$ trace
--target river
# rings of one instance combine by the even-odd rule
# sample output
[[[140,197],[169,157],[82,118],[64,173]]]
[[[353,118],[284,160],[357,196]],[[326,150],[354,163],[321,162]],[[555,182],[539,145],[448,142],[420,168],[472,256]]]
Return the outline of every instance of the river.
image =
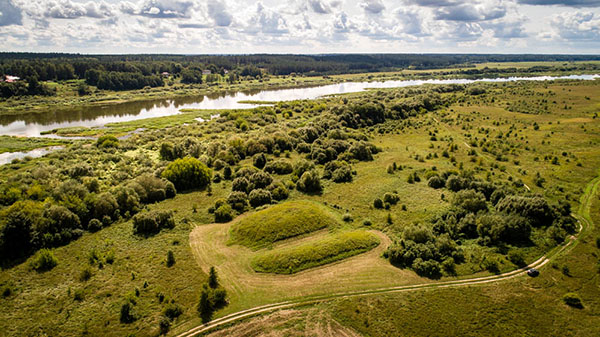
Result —
[[[102,106],[81,107],[70,109],[51,110],[41,113],[22,114],[14,116],[0,116],[0,135],[38,137],[44,132],[60,128],[81,126],[90,127],[96,127],[111,123],[135,120],[179,114],[181,109],[229,109],[252,108],[257,105],[238,103],[242,101],[282,101],[306,99],[313,99],[324,96],[329,95],[363,91],[369,88],[386,88],[416,86],[427,84],[468,84],[478,82],[544,81],[561,79],[580,80],[593,80],[600,77],[596,75],[574,75],[554,77],[549,76],[531,77],[515,77],[471,80],[467,79],[421,80],[386,81],[382,82],[347,82],[316,87],[272,90],[263,90],[239,92],[226,92],[218,94],[204,96],[132,102]]]

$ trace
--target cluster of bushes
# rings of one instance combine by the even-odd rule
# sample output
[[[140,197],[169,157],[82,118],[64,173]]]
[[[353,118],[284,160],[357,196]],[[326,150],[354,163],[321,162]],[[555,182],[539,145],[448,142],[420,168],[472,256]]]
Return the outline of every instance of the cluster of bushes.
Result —
[[[77,179],[68,179],[49,190],[49,186],[34,183],[23,193],[18,187],[8,187],[3,190],[1,201],[8,206],[0,211],[0,251],[4,262],[17,258],[26,256],[39,249],[55,247],[66,244],[82,235],[85,230],[96,231],[122,218],[127,219],[139,212],[144,203],[150,203],[164,200],[175,196],[176,190],[172,183],[149,174],[144,174],[126,184],[116,186],[105,192],[102,192],[97,180],[88,176],[95,174],[88,164],[82,163],[73,166],[64,173]]]
[[[419,275],[431,278],[439,278],[443,272],[452,276],[455,272],[455,264],[460,263],[464,261],[464,256],[462,251],[458,245],[448,234],[436,235],[429,226],[422,224],[420,225],[413,225],[405,228],[402,234],[402,238],[399,242],[395,242],[384,252],[384,256],[389,259],[391,263],[402,268],[411,268]]]
[[[377,209],[384,209],[382,208],[388,209],[392,206],[397,204],[399,202],[400,198],[396,191],[389,193],[389,192],[384,194],[383,199],[379,198],[376,198],[373,203],[373,206]]]
[[[173,213],[170,211],[161,211],[153,210],[136,214],[133,218],[133,230],[134,234],[143,235],[150,235],[155,234],[159,232],[163,229],[170,229],[174,228],[175,224],[173,217]]]

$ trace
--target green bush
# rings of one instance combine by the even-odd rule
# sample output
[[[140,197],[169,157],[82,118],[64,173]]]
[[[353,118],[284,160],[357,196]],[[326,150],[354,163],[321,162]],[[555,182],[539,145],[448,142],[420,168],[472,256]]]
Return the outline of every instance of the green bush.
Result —
[[[195,158],[188,157],[181,159],[177,159],[168,165],[161,175],[174,184],[177,190],[187,190],[206,187],[210,183],[212,176],[211,170],[203,163]]]
[[[383,202],[380,198],[376,198],[373,203],[373,206],[377,209],[382,209],[384,206]]]
[[[143,235],[150,235],[158,233],[161,230],[165,228],[170,229],[174,227],[175,225],[172,212],[170,211],[162,211],[155,210],[137,214],[133,219],[133,224],[134,234]]]
[[[231,192],[227,199],[227,203],[232,206],[231,207],[239,212],[243,212],[248,204],[248,197],[246,193],[244,192],[236,191],[232,191],[234,192]]]
[[[584,307],[581,300],[578,294],[574,293],[568,293],[564,295],[562,299],[563,299],[564,303],[572,307],[580,309]]]
[[[136,318],[135,317],[133,310],[133,305],[129,302],[131,301],[128,301],[123,304],[122,305],[120,311],[120,322],[126,324],[134,322]]]
[[[48,271],[52,269],[58,264],[58,260],[50,250],[46,249],[41,249],[36,255],[33,259],[31,263],[31,267],[36,271],[41,272]]]
[[[174,265],[175,263],[175,259],[174,254],[172,250],[169,250],[167,253],[166,263],[167,267],[170,267]]]
[[[224,203],[215,209],[214,213],[215,219],[216,222],[223,223],[230,221],[233,219],[233,210],[231,206],[227,203]]]
[[[384,196],[383,200],[385,203],[389,203],[391,205],[395,205],[399,202],[399,198],[398,194],[394,193],[385,193]]]
[[[249,202],[252,207],[258,207],[266,204],[270,204],[272,200],[272,197],[270,192],[266,190],[262,189],[255,189],[250,192],[249,197]]]
[[[99,148],[103,148],[118,147],[119,145],[119,141],[115,136],[109,135],[104,135],[100,137],[99,137],[96,142],[96,146]]]
[[[305,171],[302,175],[298,181],[296,187],[298,190],[307,193],[319,193],[322,191],[322,187],[318,173],[315,171]]]
[[[280,159],[268,163],[264,168],[265,171],[269,173],[274,174],[282,175],[289,174],[293,172],[293,167],[289,161],[281,159]]]

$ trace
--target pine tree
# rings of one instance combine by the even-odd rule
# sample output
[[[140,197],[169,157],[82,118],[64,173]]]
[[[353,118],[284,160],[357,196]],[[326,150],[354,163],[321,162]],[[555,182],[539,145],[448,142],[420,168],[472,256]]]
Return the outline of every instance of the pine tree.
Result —
[[[211,267],[209,273],[209,275],[208,284],[210,288],[215,289],[218,287],[218,279],[215,268],[213,267]]]

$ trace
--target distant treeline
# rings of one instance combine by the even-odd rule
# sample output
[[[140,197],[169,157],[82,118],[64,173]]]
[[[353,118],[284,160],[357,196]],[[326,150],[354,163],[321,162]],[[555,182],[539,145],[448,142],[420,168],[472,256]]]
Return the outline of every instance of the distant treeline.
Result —
[[[431,69],[465,67],[482,62],[557,61],[564,62],[600,60],[600,55],[509,55],[487,54],[342,54],[320,55],[269,55],[265,54],[249,55],[91,55],[69,54],[0,53],[0,76],[7,75],[17,76],[23,79],[35,78],[40,81],[56,81],[76,79],[86,79],[88,84],[97,86],[102,89],[115,90],[140,89],[147,86],[153,87],[165,85],[159,75],[166,72],[177,77],[182,76],[182,83],[202,83],[202,70],[211,70],[212,76],[219,74],[232,83],[240,76],[260,77],[264,74],[281,75],[300,74],[314,76],[348,73],[373,72],[403,69]],[[483,71],[473,69],[474,74]],[[208,82],[219,79],[207,78]],[[12,93],[20,90],[7,90]],[[230,75],[224,76],[227,71]]]

